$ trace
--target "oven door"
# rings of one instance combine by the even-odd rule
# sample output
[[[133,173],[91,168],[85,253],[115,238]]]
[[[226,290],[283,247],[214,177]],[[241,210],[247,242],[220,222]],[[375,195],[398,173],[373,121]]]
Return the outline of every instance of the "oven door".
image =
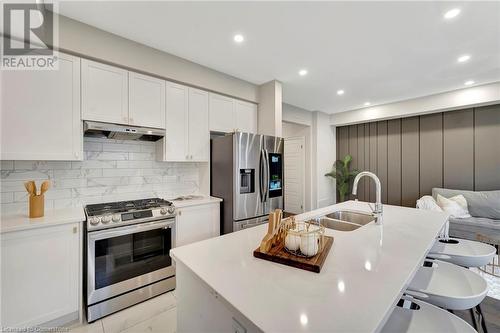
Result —
[[[87,306],[144,286],[175,275],[175,269],[168,251],[175,246],[175,219],[166,219],[156,221],[92,232],[88,232],[87,243]]]

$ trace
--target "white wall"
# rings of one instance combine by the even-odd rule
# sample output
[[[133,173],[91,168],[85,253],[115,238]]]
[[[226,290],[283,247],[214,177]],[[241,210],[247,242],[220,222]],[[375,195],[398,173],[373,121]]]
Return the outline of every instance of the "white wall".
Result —
[[[336,189],[335,182],[329,177],[323,176],[330,171],[336,158],[336,144],[335,127],[329,125],[329,114],[317,111],[313,113],[313,145],[313,158],[316,160],[316,164],[313,170],[313,177],[316,181],[316,196],[315,200],[318,208],[334,204],[336,201]]]
[[[437,94],[393,103],[377,106],[338,113],[332,114],[330,120],[331,124],[335,126],[339,126],[370,121],[406,117],[428,113],[441,112],[455,110],[469,107],[495,104],[500,101],[500,82],[488,84]]]
[[[313,112],[288,104],[283,104],[283,121],[287,123],[292,123],[302,125],[309,128],[311,137],[310,144],[311,151],[310,156],[310,167],[311,189],[310,200],[312,209],[333,204],[336,200],[335,182],[323,175],[330,171],[336,157],[336,145],[335,128],[329,124],[330,118],[328,114],[318,111]],[[284,129],[288,132],[290,125],[285,125]]]
[[[312,171],[311,173],[312,161],[311,155],[312,145],[311,146],[312,135],[311,126],[307,126],[288,122],[283,122],[283,129],[282,134],[283,138],[300,137],[304,137],[305,139],[305,194],[305,211],[310,211],[313,206],[311,193],[312,189]]]
[[[308,126],[312,126],[312,119],[313,113],[310,111],[285,103],[283,103],[282,108],[282,118],[284,122],[300,124]]]
[[[258,133],[260,134],[272,136],[282,137],[282,84],[278,81],[274,80],[264,84],[259,87],[259,96],[258,119]]]

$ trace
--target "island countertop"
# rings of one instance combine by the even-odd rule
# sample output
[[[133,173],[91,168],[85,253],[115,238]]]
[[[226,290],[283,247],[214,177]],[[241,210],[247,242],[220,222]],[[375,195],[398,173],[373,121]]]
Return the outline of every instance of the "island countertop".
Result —
[[[370,223],[354,231],[345,232],[326,229],[326,234],[334,237],[334,243],[319,274],[310,272],[255,258],[252,253],[258,246],[267,229],[267,224],[173,249],[171,253],[175,261],[183,264],[210,288],[261,330],[267,332],[287,332],[308,331],[312,332],[337,331],[375,332],[381,329],[401,295],[424,260],[436,237],[446,222],[448,215],[444,213],[396,206],[384,205],[384,220],[382,225]],[[370,212],[367,202],[349,201],[296,216],[297,220],[304,220],[342,209]]]

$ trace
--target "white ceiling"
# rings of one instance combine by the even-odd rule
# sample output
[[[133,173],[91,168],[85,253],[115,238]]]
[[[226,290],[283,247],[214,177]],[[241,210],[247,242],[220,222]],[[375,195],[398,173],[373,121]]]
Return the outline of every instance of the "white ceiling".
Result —
[[[465,80],[473,80],[478,84],[500,81],[500,2],[229,2],[177,2],[113,1],[109,2],[61,2],[58,9],[61,14],[116,34],[257,84],[276,79],[282,82],[285,102],[310,110],[318,110],[331,113],[361,108],[367,100],[374,105],[463,88]],[[442,14],[454,7],[461,8],[461,15],[449,21],[445,21]],[[245,42],[239,45],[233,42],[235,32],[245,35]],[[470,53],[471,59],[465,63],[457,63],[457,57]],[[310,73],[302,78],[297,72],[304,67]],[[346,90],[342,97],[335,94],[338,89]]]

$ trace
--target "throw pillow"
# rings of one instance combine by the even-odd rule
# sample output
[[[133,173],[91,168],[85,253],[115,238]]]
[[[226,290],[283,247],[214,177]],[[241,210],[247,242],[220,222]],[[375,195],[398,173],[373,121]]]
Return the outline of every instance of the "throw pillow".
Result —
[[[438,204],[446,213],[450,214],[450,217],[457,218],[467,218],[471,217],[468,211],[467,201],[463,195],[458,195],[450,198],[446,198],[438,194],[437,199]]]

